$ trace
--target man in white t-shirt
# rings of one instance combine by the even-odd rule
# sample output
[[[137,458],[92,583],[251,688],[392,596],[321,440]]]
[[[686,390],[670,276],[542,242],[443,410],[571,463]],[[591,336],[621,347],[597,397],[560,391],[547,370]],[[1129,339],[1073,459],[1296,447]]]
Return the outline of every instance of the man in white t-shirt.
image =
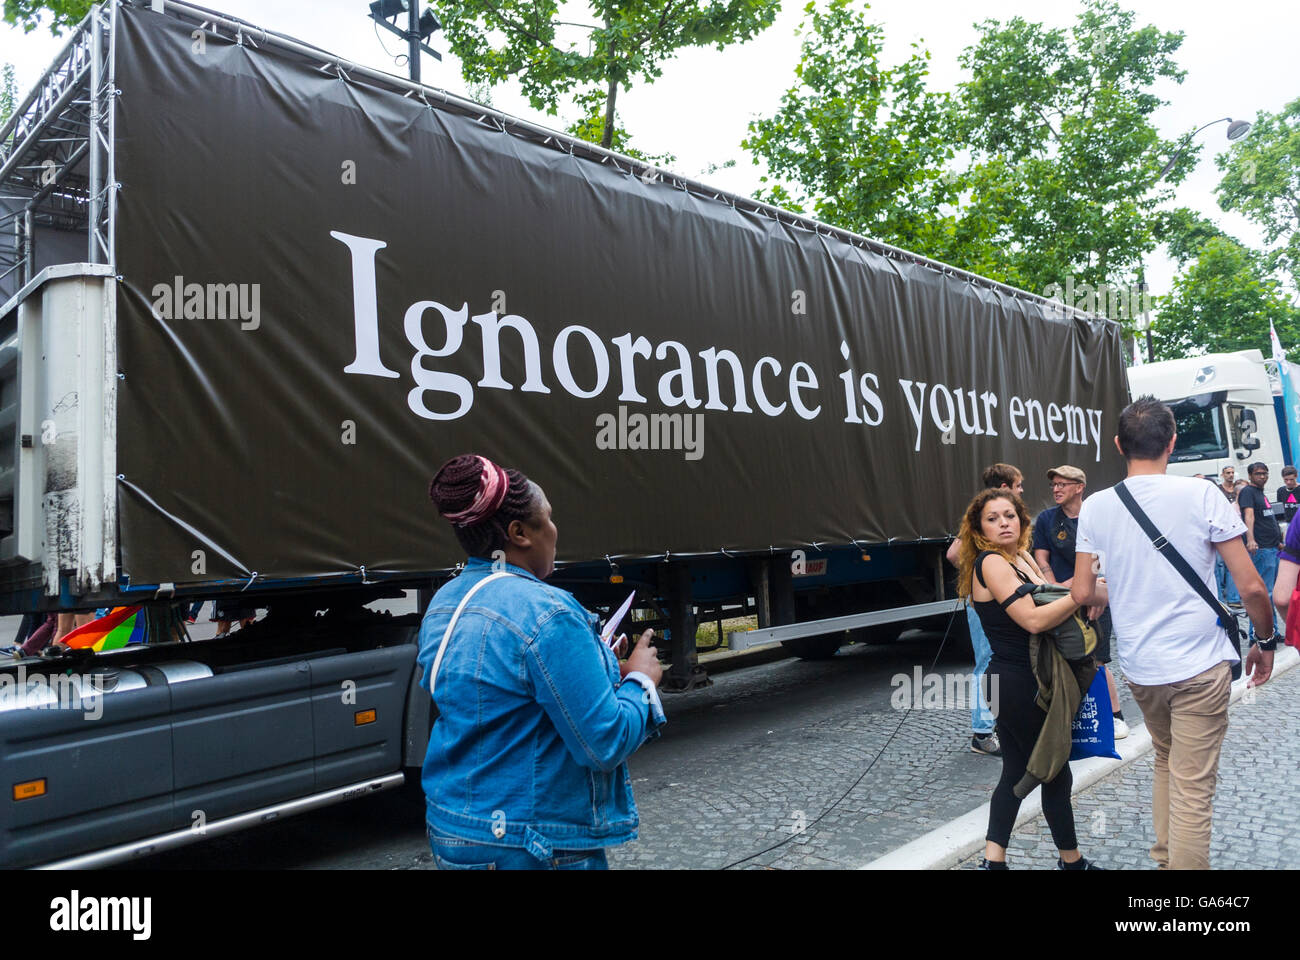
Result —
[[[1142,713],[1154,745],[1153,818],[1157,840],[1150,853],[1160,868],[1208,869],[1212,807],[1220,749],[1227,726],[1232,664],[1240,658],[1211,607],[1160,552],[1112,488],[1087,497],[1080,512],[1072,598],[1081,605],[1109,602],[1123,671]],[[1271,671],[1274,645],[1271,599],[1241,540],[1245,527],[1237,511],[1213,486],[1199,479],[1166,475],[1166,467],[1176,441],[1174,417],[1169,407],[1150,396],[1138,399],[1121,413],[1116,444],[1128,463],[1125,487],[1172,547],[1181,554],[1212,595],[1215,591],[1215,556],[1224,560],[1261,641],[1247,656],[1255,685],[1266,681]]]

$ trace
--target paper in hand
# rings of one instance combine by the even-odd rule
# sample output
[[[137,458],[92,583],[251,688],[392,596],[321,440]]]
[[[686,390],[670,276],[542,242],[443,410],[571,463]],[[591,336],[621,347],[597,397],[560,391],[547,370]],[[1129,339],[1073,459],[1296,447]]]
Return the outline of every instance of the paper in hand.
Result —
[[[628,596],[620,607],[614,612],[606,623],[600,634],[600,639],[606,646],[612,648],[616,643],[616,631],[619,625],[627,614],[635,597],[635,589]]]

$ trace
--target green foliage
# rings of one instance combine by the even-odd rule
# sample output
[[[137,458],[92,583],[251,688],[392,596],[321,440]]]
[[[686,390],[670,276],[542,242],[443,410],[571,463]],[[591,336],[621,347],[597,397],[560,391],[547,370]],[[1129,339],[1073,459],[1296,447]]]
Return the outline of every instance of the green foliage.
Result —
[[[1134,15],[1110,0],[1085,0],[1073,29],[1053,29],[1018,18],[977,23],[978,40],[961,55],[970,77],[953,96],[925,89],[928,54],[918,46],[903,64],[881,65],[882,28],[868,21],[865,5],[853,0],[808,5],[802,59],[776,114],[751,123],[745,146],[767,169],[762,198],[979,273],[1042,293],[1057,284],[1126,286],[1144,256],[1158,245],[1152,214],[1171,191],[1156,189],[1160,169],[1178,144],[1161,140],[1149,117],[1163,103],[1150,89],[1160,80],[1184,77],[1173,59],[1183,35],[1135,25]],[[1176,184],[1193,167],[1196,145],[1187,148],[1166,180]]]
[[[1218,198],[1223,210],[1240,212],[1263,228],[1267,244],[1281,243],[1270,255],[1270,266],[1289,272],[1294,285],[1300,290],[1300,97],[1286,105],[1279,114],[1259,113],[1248,135],[1215,159],[1224,175],[1217,189]]]
[[[1181,268],[1198,256],[1204,243],[1212,238],[1226,236],[1214,223],[1190,208],[1181,207],[1171,210],[1159,211],[1155,214],[1152,224],[1153,235],[1157,241],[1166,245],[1169,255]]]
[[[10,63],[5,63],[0,74],[0,127],[4,124],[18,107],[18,92],[16,82],[15,67]]]
[[[826,6],[806,5],[801,60],[796,69],[796,82],[785,92],[775,116],[753,120],[743,145],[767,170],[758,198],[899,246],[925,253],[947,250],[956,226],[949,208],[957,199],[960,183],[943,166],[956,154],[949,128],[949,97],[925,90],[929,54],[916,46],[907,60],[893,67],[880,64],[883,28],[867,19],[867,6],[853,0],[831,0]]]
[[[466,79],[495,85],[516,76],[534,108],[558,113],[560,98],[572,91],[604,87],[606,103],[601,145],[612,146],[614,132],[613,117],[618,86],[628,89],[634,80],[652,81],[661,75],[664,62],[682,47],[711,46],[721,49],[732,43],[747,41],[774,21],[780,0],[586,0],[590,25],[577,25],[586,32],[582,43],[561,41],[562,23],[558,0],[443,0],[434,4],[451,50],[460,59]]]
[[[9,24],[22,27],[25,32],[31,32],[41,25],[42,16],[48,13],[51,17],[50,28],[54,35],[60,35],[64,28],[75,28],[88,13],[92,5],[92,0],[4,0],[4,21]]]
[[[1004,24],[989,19],[977,25],[981,38],[961,57],[972,78],[960,86],[957,122],[961,140],[972,148],[970,212],[991,222],[1003,262],[997,274],[1040,292],[1072,275],[1078,283],[1123,285],[1158,242],[1152,230],[1154,209],[1171,191],[1156,189],[1160,169],[1178,145],[1161,140],[1149,117],[1163,102],[1149,90],[1161,77],[1180,83],[1184,75],[1172,56],[1182,43],[1182,33],[1163,33],[1152,26],[1135,27],[1134,15],[1109,0],[1086,0],[1072,30],[1052,29],[1016,17]],[[1186,150],[1165,180],[1176,184],[1193,168],[1195,145]]]
[[[1272,320],[1283,344],[1292,344],[1288,359],[1300,360],[1300,313],[1290,304],[1271,274],[1264,257],[1228,237],[1220,235],[1205,240],[1193,265],[1174,279],[1172,294],[1161,298],[1152,330],[1157,359],[1257,348],[1267,356],[1271,355],[1269,324]]]

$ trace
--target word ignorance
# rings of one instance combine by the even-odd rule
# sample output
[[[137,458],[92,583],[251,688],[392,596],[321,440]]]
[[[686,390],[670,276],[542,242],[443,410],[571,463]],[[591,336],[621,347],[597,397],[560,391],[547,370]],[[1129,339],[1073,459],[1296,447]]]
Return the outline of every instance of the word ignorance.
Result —
[[[809,422],[827,412],[848,424],[878,428],[886,419],[886,405],[880,379],[874,372],[857,372],[846,340],[838,348],[847,368],[837,373],[838,389],[824,388],[816,370],[804,360],[786,366],[775,357],[762,356],[747,369],[736,351],[712,346],[696,351],[673,339],[656,343],[630,332],[606,340],[585,325],[571,324],[557,333],[550,349],[552,383],[572,397],[594,400],[616,386],[619,404],[650,403],[645,393],[653,393],[662,407],[776,417],[790,414]],[[543,372],[543,348],[535,327],[523,316],[492,311],[470,316],[468,303],[456,309],[429,299],[410,304],[403,317],[404,334],[413,349],[409,374],[415,386],[407,393],[408,408],[421,418],[438,421],[456,420],[471,412],[476,389],[516,390],[502,372],[502,336],[508,330],[523,359],[522,393],[551,394],[553,389]],[[1000,436],[995,410],[1004,409],[1008,428],[1016,439],[1090,446],[1100,461],[1102,410],[1020,396],[1011,396],[1004,408],[998,395],[960,385],[933,384],[900,378],[896,381],[910,415],[917,452],[930,424],[949,443],[958,431],[968,436]],[[348,374],[400,379],[401,374],[385,365],[380,353],[375,256],[387,243],[332,230],[329,234],[350,250],[356,356],[343,370]],[[462,349],[470,322],[479,328],[483,375],[476,383],[459,373],[427,367],[426,361],[453,357]],[[430,347],[429,324],[440,347]]]

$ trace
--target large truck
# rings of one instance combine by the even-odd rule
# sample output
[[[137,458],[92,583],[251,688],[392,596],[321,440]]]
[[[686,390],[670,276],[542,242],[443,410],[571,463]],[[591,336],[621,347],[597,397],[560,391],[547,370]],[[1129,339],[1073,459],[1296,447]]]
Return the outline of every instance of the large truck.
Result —
[[[882,639],[956,609],[943,554],[985,463],[1012,460],[1033,480],[1064,461],[1084,466],[1095,486],[1116,480],[1121,468],[1107,441],[1128,395],[1118,325],[1046,299],[653,167],[437,90],[344,61],[308,44],[184,2],[111,0],[95,8],[0,134],[0,612],[140,607],[146,643],[9,663],[0,669],[0,782],[0,865],[95,866],[398,785],[425,753],[431,714],[414,666],[419,615],[390,616],[367,605],[415,588],[426,598],[465,558],[426,498],[430,475],[451,455],[474,451],[525,471],[547,491],[559,531],[557,582],[603,613],[635,589],[638,618],[662,629],[669,690],[706,683],[695,649],[696,621],[753,612],[759,627],[737,642],[783,642],[802,656],[828,656],[854,635]],[[234,599],[269,613],[224,639],[189,640],[173,607],[198,598]]]

